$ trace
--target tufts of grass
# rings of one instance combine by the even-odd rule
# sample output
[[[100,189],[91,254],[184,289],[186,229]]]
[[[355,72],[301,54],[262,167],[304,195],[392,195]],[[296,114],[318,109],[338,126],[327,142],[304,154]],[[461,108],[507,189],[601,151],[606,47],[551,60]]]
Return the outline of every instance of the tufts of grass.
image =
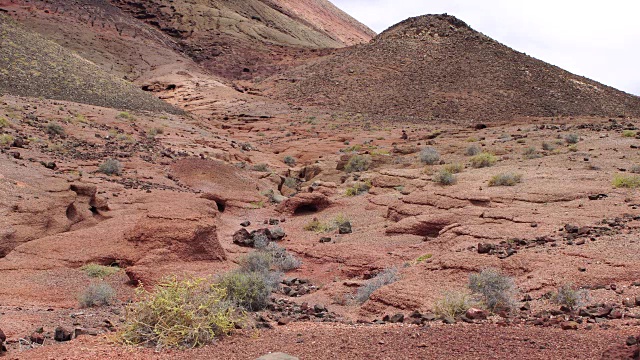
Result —
[[[283,160],[283,162],[287,165],[291,167],[296,165],[296,159],[294,157],[290,156],[285,156]]]
[[[622,132],[622,136],[625,137],[629,138],[634,137],[637,135],[637,132],[632,130],[625,130]]]
[[[571,144],[576,144],[580,141],[580,137],[578,134],[572,133],[573,134],[569,134],[565,135],[564,139],[566,143]]]
[[[590,300],[590,295],[587,289],[577,289],[574,285],[570,284],[566,284],[558,288],[557,292],[552,296],[552,301],[557,304],[566,306],[572,309],[576,309],[580,307],[585,306]]]
[[[424,254],[416,259],[416,263],[420,263],[430,259],[433,257],[433,254]]]
[[[455,175],[449,171],[445,170],[447,169],[442,169],[433,176],[432,180],[436,183],[443,186],[449,186],[453,185],[457,183],[457,179]]]
[[[159,127],[155,127],[147,131],[146,135],[148,139],[155,139],[156,136],[161,135],[164,133],[164,129]]]
[[[537,149],[533,147],[529,147],[523,151],[523,157],[526,159],[534,159],[541,158],[542,156],[537,150]]]
[[[522,181],[522,175],[514,173],[502,173],[493,176],[489,181],[489,186],[514,186]]]
[[[11,123],[4,117],[0,117],[0,129],[7,128],[7,127],[11,127]]]
[[[14,137],[8,134],[4,134],[0,135],[0,146],[7,146],[11,145],[14,141]]]
[[[465,153],[466,156],[473,156],[477,155],[482,152],[481,151],[480,147],[476,145],[471,145],[466,148]]]
[[[547,142],[543,142],[542,145],[542,149],[546,151],[552,151],[556,149],[555,145],[553,143]]]
[[[116,273],[121,270],[117,267],[109,266],[105,266],[93,263],[84,265],[80,269],[85,272],[89,277],[98,278],[102,279]]]
[[[232,271],[218,277],[217,284],[220,288],[224,290],[225,300],[238,307],[244,308],[249,311],[258,311],[264,309],[268,305],[271,294],[276,288],[280,280],[280,274],[275,272],[256,272]]]
[[[443,167],[443,170],[447,171],[453,174],[457,174],[463,172],[465,168],[464,164],[460,163],[451,163],[453,164],[448,164]]]
[[[64,137],[66,133],[65,132],[64,128],[60,125],[56,123],[51,122],[46,125],[46,132],[51,136],[57,136]]]
[[[120,112],[117,116],[118,119],[122,119],[131,121],[135,121],[137,119],[131,113],[124,111],[125,112]]]
[[[357,182],[355,183],[351,186],[346,189],[345,194],[347,196],[351,197],[360,195],[368,192],[372,188],[372,184],[368,181],[364,181],[366,182]]]
[[[174,278],[164,280],[154,288],[154,292],[148,292],[141,287],[137,289],[137,301],[127,307],[125,322],[119,335],[121,342],[127,345],[138,345],[154,347],[158,350],[166,348],[197,348],[212,343],[217,337],[230,334],[233,329],[244,321],[245,314],[228,300],[228,291],[220,285],[207,279],[190,279],[179,281]]]
[[[121,164],[118,160],[114,159],[107,159],[106,161],[99,166],[99,172],[101,172],[105,174],[110,176],[113,175],[118,175],[118,176],[122,174],[122,168],[123,168]]]
[[[455,292],[445,292],[442,297],[435,302],[434,307],[434,314],[442,319],[447,318],[455,318],[466,313],[467,310],[474,306],[474,303],[468,293],[461,291],[457,291]]]
[[[636,174],[640,174],[640,165],[638,164],[636,164],[631,167],[630,172]]]
[[[472,157],[470,161],[471,161],[471,166],[475,168],[481,168],[493,166],[497,161],[497,157],[494,155],[490,153],[486,152],[482,152]]]
[[[636,188],[640,187],[640,176],[634,175],[627,175],[619,174],[614,176],[612,183],[613,186],[617,188]]]
[[[110,285],[106,283],[100,282],[101,283],[90,284],[81,294],[78,300],[81,307],[86,308],[100,306],[106,306],[110,305],[114,303],[116,298],[116,292]]]
[[[271,171],[268,165],[264,163],[260,163],[262,164],[257,164],[252,166],[251,170],[259,172],[269,172]]]
[[[469,278],[469,288],[473,294],[478,295],[480,299],[489,310],[493,312],[502,311],[509,311],[515,308],[517,291],[514,281],[512,278],[502,274],[496,269],[486,269],[478,273],[471,274]]]
[[[434,148],[432,147],[424,147],[420,152],[418,156],[419,156],[419,160],[424,164],[429,165],[434,165],[439,163],[440,161],[440,155],[438,151]]]
[[[373,278],[369,280],[357,290],[354,299],[357,303],[362,304],[368,300],[373,293],[380,288],[387,285],[391,284],[395,282],[399,279],[398,269],[394,267],[383,269],[380,273],[379,273]]]
[[[353,155],[349,160],[345,166],[345,172],[350,173],[367,171],[371,165],[371,161],[370,157],[362,155]]]

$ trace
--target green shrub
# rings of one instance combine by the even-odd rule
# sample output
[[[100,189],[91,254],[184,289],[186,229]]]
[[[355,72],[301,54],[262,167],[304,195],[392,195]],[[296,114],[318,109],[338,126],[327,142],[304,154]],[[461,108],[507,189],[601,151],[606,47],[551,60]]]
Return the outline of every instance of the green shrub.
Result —
[[[128,112],[120,112],[117,116],[117,118],[132,121],[136,120],[136,119],[133,115]]]
[[[449,318],[455,318],[465,314],[467,310],[474,306],[474,304],[469,294],[461,291],[454,292],[445,292],[441,298],[434,303],[434,314],[441,319]]]
[[[6,146],[11,145],[14,141],[14,137],[8,134],[4,134],[0,135],[0,146]]]
[[[444,169],[442,169],[437,173],[433,176],[432,180],[439,185],[448,186],[456,184],[457,180],[456,176],[452,173],[451,172]]]
[[[546,151],[551,151],[555,150],[556,146],[555,148],[554,144],[547,142],[543,142],[542,145],[542,149]]]
[[[155,127],[147,131],[147,138],[151,139],[155,139],[156,136],[164,133],[164,129],[159,127]]]
[[[640,187],[640,176],[634,175],[625,175],[619,174],[615,175],[613,180],[612,185],[617,188],[636,188]]]
[[[421,162],[427,165],[434,165],[439,163],[440,161],[440,155],[438,151],[434,148],[432,147],[426,147],[421,150],[419,154],[419,158]]]
[[[287,177],[284,182],[284,186],[288,187],[288,188],[296,190],[298,187],[298,183],[300,182],[296,179],[291,177]]]
[[[266,272],[270,271],[273,263],[273,258],[270,253],[262,251],[254,251],[242,257],[239,262],[241,271],[246,272]]]
[[[46,131],[49,135],[54,136],[61,136],[61,137],[65,135],[65,131],[63,127],[57,123],[49,122],[46,127]]]
[[[467,147],[465,151],[465,155],[468,156],[473,156],[478,155],[481,151],[480,147],[479,147],[476,145],[472,145],[468,147]]]
[[[89,277],[100,278],[101,279],[114,274],[121,270],[117,267],[105,266],[93,263],[84,265],[80,269],[85,272]]]
[[[418,263],[423,262],[432,258],[433,256],[433,254],[424,254],[416,259],[416,263]]]
[[[453,164],[448,164],[443,167],[443,170],[447,171],[453,174],[457,174],[463,172],[465,168],[464,164],[460,163],[451,163]]]
[[[394,267],[384,269],[373,278],[368,280],[366,283],[359,287],[354,298],[357,303],[362,304],[368,300],[373,292],[384,286],[391,284],[395,282],[399,279],[398,273],[398,269]]]
[[[371,165],[371,161],[370,157],[362,155],[353,155],[349,160],[345,166],[345,170],[347,173],[360,172],[367,171]]]
[[[101,282],[101,283],[92,284],[87,287],[81,294],[78,299],[81,307],[85,308],[92,307],[101,306],[105,306],[113,304],[116,298],[116,292],[109,284]]]
[[[564,138],[566,143],[571,144],[577,144],[580,140],[580,136],[577,134],[573,133],[571,134],[566,134]]]
[[[296,159],[291,156],[285,156],[283,160],[283,162],[287,165],[291,167],[296,165]]]
[[[270,169],[268,165],[264,163],[259,164],[253,165],[251,169],[254,171],[263,172],[270,172]]]
[[[272,263],[274,268],[279,271],[286,272],[300,268],[302,262],[296,257],[290,253],[284,248],[277,245],[278,244],[270,243],[263,251],[270,255]]]
[[[240,311],[227,300],[227,293],[224,288],[206,279],[192,279],[180,281],[174,278],[165,280],[155,287],[154,292],[147,292],[141,286],[137,291],[137,301],[127,307],[125,322],[119,335],[120,340],[126,345],[139,345],[152,346],[159,350],[165,348],[191,348],[200,347],[212,343],[216,337],[229,334],[236,325],[244,322],[244,314]]]
[[[368,181],[364,181],[366,182],[357,182],[355,183],[351,186],[346,189],[345,195],[348,196],[353,197],[351,196],[356,196],[369,192],[369,191],[372,187],[371,183]]]
[[[480,299],[489,310],[493,312],[500,311],[510,311],[515,307],[517,291],[514,281],[511,277],[503,275],[496,269],[486,269],[479,273],[471,274],[469,278],[469,289],[475,294],[479,295]]]
[[[630,172],[636,174],[640,174],[640,165],[636,164],[631,167]]]
[[[0,117],[0,129],[1,129],[12,126],[11,125],[11,123],[4,117]]]
[[[622,132],[622,136],[625,137],[635,137],[637,133],[636,131],[630,130],[625,130]]]
[[[217,283],[221,288],[225,290],[225,300],[250,311],[258,311],[264,309],[268,304],[271,294],[276,288],[280,280],[280,274],[273,272],[255,272],[233,271],[222,275],[218,278]]]
[[[493,176],[489,181],[489,186],[514,186],[522,181],[522,174],[510,173],[502,173]]]
[[[99,166],[99,172],[103,173],[110,176],[113,175],[121,175],[122,171],[122,166],[120,162],[118,160],[114,159],[107,159],[106,161]]]
[[[308,223],[304,226],[304,230],[309,231],[318,232],[316,233],[321,233],[330,231],[334,229],[328,224],[320,221],[316,218],[313,219],[313,220]]]
[[[590,296],[588,290],[584,289],[577,289],[574,285],[570,284],[566,284],[558,288],[557,292],[552,296],[552,301],[557,304],[566,306],[572,309],[576,309],[585,305],[589,302]]]
[[[497,161],[497,160],[496,156],[490,153],[486,152],[482,152],[474,156],[470,159],[472,167],[477,168],[481,168],[493,166]]]
[[[542,157],[542,155],[533,147],[529,147],[523,151],[523,157],[526,159],[536,159]]]

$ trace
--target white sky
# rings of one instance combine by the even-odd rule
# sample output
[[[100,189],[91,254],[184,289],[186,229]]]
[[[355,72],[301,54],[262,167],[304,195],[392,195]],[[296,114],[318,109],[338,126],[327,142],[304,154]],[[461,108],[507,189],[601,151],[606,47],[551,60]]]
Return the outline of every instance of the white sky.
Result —
[[[473,28],[496,40],[517,50],[574,73],[640,96],[640,0],[611,0],[605,1],[583,0],[376,0],[331,0],[334,4],[379,33],[391,26],[409,17],[421,15],[447,13],[463,20]]]

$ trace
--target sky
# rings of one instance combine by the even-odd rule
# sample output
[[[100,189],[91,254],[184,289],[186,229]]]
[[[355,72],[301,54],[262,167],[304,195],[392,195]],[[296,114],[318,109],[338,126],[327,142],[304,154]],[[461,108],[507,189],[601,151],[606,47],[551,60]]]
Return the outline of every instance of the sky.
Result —
[[[421,15],[447,13],[464,21],[476,30],[510,47],[574,73],[636,95],[640,95],[640,9],[640,0],[612,0],[604,1],[582,0],[366,0],[330,0],[336,5],[378,33],[407,18]]]

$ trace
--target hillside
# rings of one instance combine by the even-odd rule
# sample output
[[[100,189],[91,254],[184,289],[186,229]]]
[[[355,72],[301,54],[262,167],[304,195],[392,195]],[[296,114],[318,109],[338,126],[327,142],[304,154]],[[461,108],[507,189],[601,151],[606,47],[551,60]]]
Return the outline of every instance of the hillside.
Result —
[[[0,70],[3,74],[0,78],[0,94],[7,94],[63,100],[114,108],[134,110],[163,111],[177,113],[179,110],[137,88],[130,83],[108,73],[78,55],[39,35],[31,32],[4,15],[0,15]]]
[[[276,73],[290,62],[315,56],[315,50],[337,48],[369,41],[376,34],[326,0],[291,1],[287,0],[207,0],[185,1],[154,0],[143,2],[112,0],[113,4],[179,40],[186,53],[213,73],[226,78],[245,79]]]
[[[324,105],[349,111],[366,113],[388,118],[421,120],[442,119],[489,121],[524,116],[546,117],[564,115],[640,116],[640,98],[616,90],[612,88],[573,74],[509,48],[472,29],[462,21],[447,15],[431,15],[409,19],[387,30],[369,43],[345,49],[270,79],[261,86],[267,94],[283,100],[315,105]]]

